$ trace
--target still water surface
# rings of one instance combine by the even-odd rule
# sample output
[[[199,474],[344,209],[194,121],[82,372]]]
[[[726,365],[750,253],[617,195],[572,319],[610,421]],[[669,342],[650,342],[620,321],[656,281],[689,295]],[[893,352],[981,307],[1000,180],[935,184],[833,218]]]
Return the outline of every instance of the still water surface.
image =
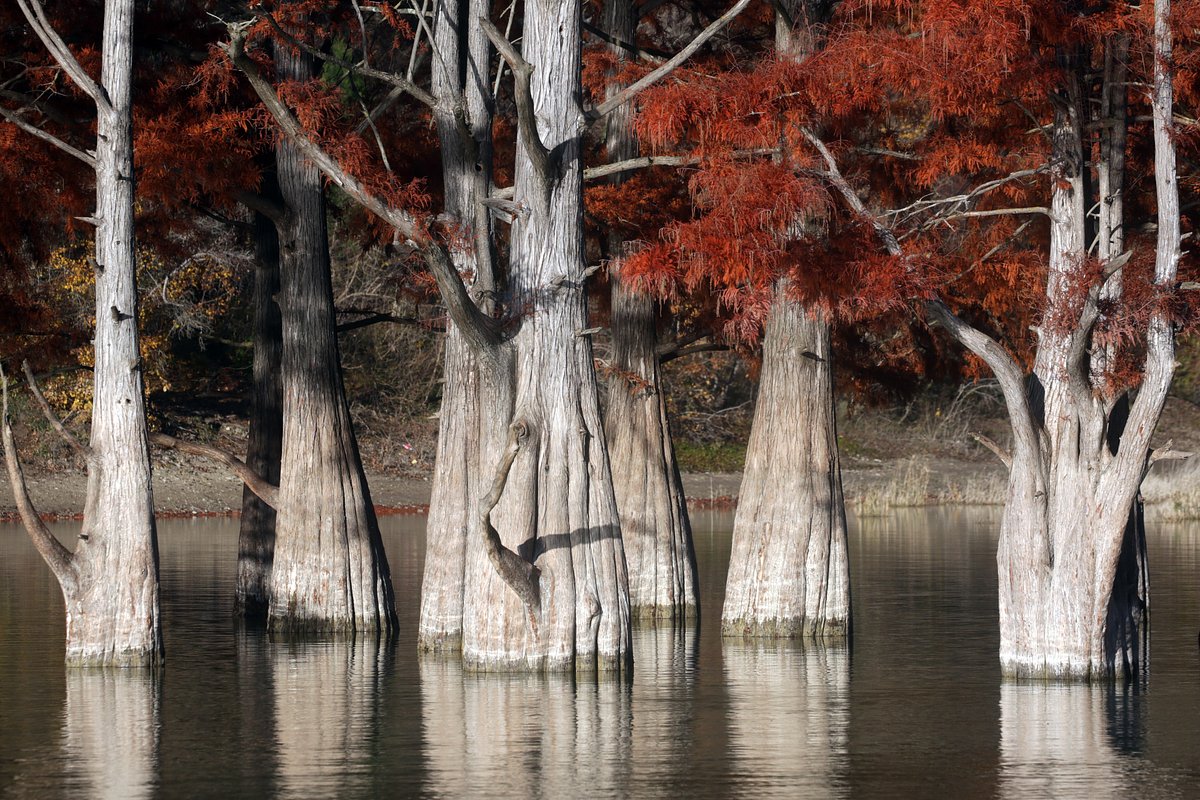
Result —
[[[0,797],[520,797],[1059,798],[1200,797],[1200,527],[1158,527],[1149,544],[1154,587],[1150,676],[1136,689],[1010,684],[1000,679],[996,658],[994,511],[935,510],[864,520],[851,528],[854,636],[852,648],[754,647],[719,639],[719,611],[730,544],[730,516],[698,513],[694,518],[705,614],[698,631],[638,630],[633,685],[562,678],[464,675],[453,663],[417,658],[414,641],[424,549],[423,518],[384,518],[384,532],[400,607],[401,633],[395,643],[282,644],[239,626],[231,617],[237,522],[208,520],[159,523],[168,667],[155,679],[136,672],[65,671],[61,596],[50,574],[18,527],[0,525]]]

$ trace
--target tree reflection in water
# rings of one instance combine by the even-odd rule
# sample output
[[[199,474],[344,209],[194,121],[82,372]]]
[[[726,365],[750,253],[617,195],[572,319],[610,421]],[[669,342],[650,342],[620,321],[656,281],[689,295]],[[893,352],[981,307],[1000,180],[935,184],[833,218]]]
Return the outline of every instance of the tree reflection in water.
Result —
[[[1128,757],[1139,753],[1144,746],[1143,695],[1139,687],[1122,688],[1110,685],[1027,684],[1004,681],[1000,696],[1001,737],[1000,794],[1005,798],[1049,797],[1086,800],[1118,799],[1139,796],[1135,762]]]
[[[430,794],[451,797],[490,796],[559,798],[610,794],[628,784],[631,726],[630,686],[624,681],[582,676],[464,672],[459,661],[430,655],[420,661],[421,699]]]
[[[774,787],[786,787],[791,797],[847,797],[850,656],[846,646],[824,646],[791,642],[727,642],[723,645],[724,668],[730,699],[730,744],[735,771],[751,781]]]
[[[383,685],[394,648],[374,635],[320,642],[288,642],[272,644],[272,664],[279,792],[282,797],[358,796],[369,790],[383,755],[380,751],[381,701],[385,694]]]
[[[107,799],[136,800],[150,796],[155,785],[159,764],[160,700],[159,676],[157,671],[140,669],[68,669],[66,679],[66,697],[64,707],[64,761],[73,773],[72,778],[80,784],[82,796]]]

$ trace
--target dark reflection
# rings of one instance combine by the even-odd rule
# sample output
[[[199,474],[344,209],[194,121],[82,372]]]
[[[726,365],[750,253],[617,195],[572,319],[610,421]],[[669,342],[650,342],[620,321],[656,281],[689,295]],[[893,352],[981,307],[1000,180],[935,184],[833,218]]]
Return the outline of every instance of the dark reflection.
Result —
[[[595,797],[624,794],[628,786],[632,742],[630,688],[624,681],[577,679],[570,675],[534,675],[464,672],[457,660],[428,655],[420,659],[421,706],[424,723],[428,791],[436,797],[474,797],[485,796],[534,798]]]
[[[1143,737],[1141,716],[1143,708],[1140,691],[1119,689],[1111,685],[1031,684],[1004,682],[1001,687],[1001,753],[1000,778],[1001,796],[1007,798],[1049,797],[1090,799],[1139,797],[1138,783],[1127,757],[1139,753]]]
[[[725,671],[730,699],[730,724],[731,770],[793,797],[847,797],[850,662],[849,651],[844,647],[805,646],[795,642],[748,643],[728,641],[723,649]]]
[[[275,722],[277,796],[290,797],[335,796],[339,797],[364,795],[374,784],[378,767],[387,755],[381,746],[381,706],[387,676],[391,668],[394,647],[374,636],[319,642],[290,641],[270,644],[270,654]]]
[[[71,766],[72,778],[81,796],[133,800],[150,796],[155,787],[159,762],[160,705],[158,673],[152,670],[128,669],[77,669],[67,671],[63,740],[63,761]]]

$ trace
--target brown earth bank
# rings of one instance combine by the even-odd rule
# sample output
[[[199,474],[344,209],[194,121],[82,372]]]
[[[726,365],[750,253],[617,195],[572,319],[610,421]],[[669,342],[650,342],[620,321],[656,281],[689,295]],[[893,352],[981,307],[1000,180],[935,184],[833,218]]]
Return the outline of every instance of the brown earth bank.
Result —
[[[951,503],[996,504],[1003,500],[1004,472],[997,458],[972,438],[978,432],[1004,444],[1007,425],[1000,416],[932,404],[915,412],[911,407],[841,413],[838,426],[847,506],[859,514],[883,513],[888,507]],[[428,508],[433,447],[430,437],[410,428],[399,436],[365,436],[362,443],[373,500],[381,513],[420,513]],[[154,497],[159,516],[234,515],[241,506],[242,483],[224,468],[202,459],[173,452],[154,452]],[[76,519],[82,512],[87,478],[81,464],[46,441],[45,433],[32,432],[22,446],[30,494],[41,515],[53,519]],[[1173,518],[1200,518],[1200,464],[1192,460],[1156,465],[1144,487],[1147,500]],[[1156,441],[1160,447],[1170,442],[1173,450],[1200,453],[1200,406],[1183,399],[1170,398]],[[740,472],[686,472],[683,483],[690,504],[698,508],[730,508],[735,505],[741,478]],[[197,422],[191,428],[208,430],[207,441],[237,453],[244,436],[244,421],[231,417]],[[17,520],[8,480],[0,491],[0,520]]]

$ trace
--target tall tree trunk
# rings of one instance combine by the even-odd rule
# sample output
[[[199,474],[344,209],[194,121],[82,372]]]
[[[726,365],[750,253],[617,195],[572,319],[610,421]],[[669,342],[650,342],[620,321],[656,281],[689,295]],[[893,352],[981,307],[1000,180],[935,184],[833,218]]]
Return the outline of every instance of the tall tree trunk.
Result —
[[[254,286],[253,372],[246,465],[274,486],[279,484],[283,420],[281,377],[282,333],[281,313],[274,297],[280,291],[279,248],[278,236],[274,223],[261,213],[254,213],[254,228],[256,264]],[[249,618],[265,618],[269,605],[269,586],[275,541],[276,511],[245,486],[243,493],[238,552],[238,566],[234,613]]]
[[[269,626],[278,631],[323,633],[334,632],[391,631],[395,626],[395,604],[388,565],[361,461],[343,386],[333,304],[323,182],[316,166],[306,159],[290,139],[283,139],[276,148],[279,182],[287,212],[279,230],[281,261],[283,432],[276,539],[270,586]],[[277,45],[276,58],[282,78],[304,82],[313,76],[310,59]]]
[[[776,286],[764,340],[760,383],[737,510],[722,620],[724,635],[775,638],[837,638],[848,634],[850,622],[849,574],[845,512],[837,444],[830,324],[818,310],[805,308],[789,297],[786,279]],[[776,48],[782,57],[800,61],[812,54],[818,46],[817,27],[827,10],[816,0],[787,0],[776,8]]]
[[[489,194],[491,175],[491,96],[488,84],[490,45],[477,20],[489,12],[487,0],[439,3],[435,7],[435,49],[443,56],[431,62],[433,93],[440,103],[435,111],[441,145],[446,214],[456,220],[464,236],[450,251],[455,267],[472,285],[472,298],[487,314],[491,312],[494,284],[489,213],[480,201]],[[479,359],[456,326],[450,325],[446,334],[443,389],[437,450],[427,526],[427,552],[422,588],[418,646],[427,650],[459,650],[461,645],[467,536],[480,499],[487,488],[481,473],[483,404]],[[456,107],[466,112],[466,132],[456,117]]]
[[[829,324],[786,296],[786,286],[779,287],[767,325],[759,390],[735,521],[722,622],[723,633],[734,636],[827,638],[845,635],[849,628],[849,580],[846,527],[834,415]]]
[[[629,600],[619,522],[597,396],[591,342],[585,334],[587,315],[582,249],[582,178],[578,121],[582,118],[580,72],[580,2],[531,0],[526,3],[522,45],[525,68],[518,67],[518,105],[524,105],[519,128],[514,198],[527,208],[513,222],[510,279],[511,301],[519,326],[510,342],[488,364],[493,419],[509,417],[506,443],[501,462],[468,544],[463,640],[464,662],[477,669],[624,670],[631,662]],[[510,418],[502,394],[507,385],[516,389]],[[497,506],[498,533],[491,528],[489,503]],[[502,425],[489,433],[493,440],[506,436]],[[523,81],[531,81],[530,96],[521,97]]]
[[[612,367],[606,425],[629,579],[630,602],[634,618],[683,620],[698,613],[699,606],[694,548],[683,489],[673,447],[659,367],[657,316],[653,297],[631,290],[622,280],[619,270],[610,270],[611,300]],[[612,162],[637,157],[638,145],[631,128],[633,107],[626,105],[611,112],[607,119],[607,152]],[[632,0],[606,0],[604,29],[620,42],[633,42],[635,31]],[[614,233],[609,238],[610,253],[617,254],[625,242]],[[609,45],[615,57],[622,61],[625,51],[618,45]],[[610,96],[623,87],[611,83],[607,89]]]
[[[88,458],[88,485],[83,527],[73,554],[60,544],[38,518],[28,499],[7,420],[4,425],[5,456],[19,509],[36,546],[60,582],[66,606],[66,661],[78,665],[146,665],[161,661],[164,656],[159,615],[158,557],[138,335],[134,221],[134,180],[131,87],[133,0],[109,0],[105,7],[100,88],[94,85],[66,50],[54,53],[65,69],[97,100],[95,281],[94,390],[90,449],[73,441]],[[33,27],[45,41],[53,42],[27,7],[22,8]]]

